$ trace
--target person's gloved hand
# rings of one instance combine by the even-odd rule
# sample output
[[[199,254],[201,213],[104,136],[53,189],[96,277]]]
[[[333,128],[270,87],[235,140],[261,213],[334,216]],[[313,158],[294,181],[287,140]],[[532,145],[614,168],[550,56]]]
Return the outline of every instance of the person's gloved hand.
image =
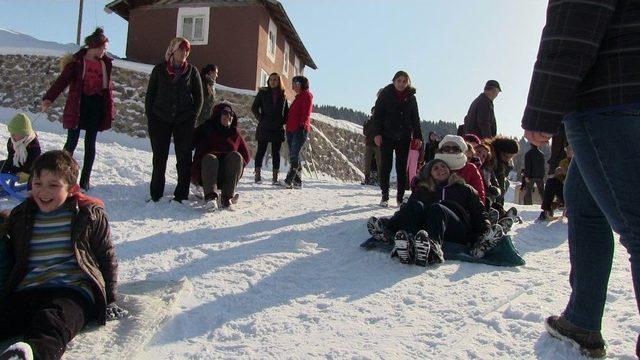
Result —
[[[30,174],[23,172],[19,172],[16,174],[18,178],[18,182],[21,183],[25,183],[29,181]]]
[[[107,321],[111,321],[119,319],[121,319],[128,316],[129,312],[125,309],[122,308],[114,302],[109,304],[108,303],[106,310],[106,319]]]

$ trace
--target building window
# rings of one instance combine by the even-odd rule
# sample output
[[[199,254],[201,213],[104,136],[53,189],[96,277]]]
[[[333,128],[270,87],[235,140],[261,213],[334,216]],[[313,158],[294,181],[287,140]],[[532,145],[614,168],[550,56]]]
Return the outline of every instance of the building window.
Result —
[[[294,63],[294,76],[296,76],[301,75],[300,62],[299,58],[296,55]]]
[[[277,46],[277,27],[275,23],[270,18],[269,20],[268,38],[267,45],[267,55],[275,64],[275,58]]]
[[[210,8],[208,7],[202,7],[198,8],[180,8],[178,12],[176,34],[177,37],[185,37],[190,41],[192,45],[207,45],[208,43]]]
[[[289,44],[285,41],[284,47],[284,51],[283,70],[283,76],[288,77],[290,61],[290,49]]]
[[[268,81],[269,75],[265,70],[261,69],[260,72],[260,87],[268,87]]]

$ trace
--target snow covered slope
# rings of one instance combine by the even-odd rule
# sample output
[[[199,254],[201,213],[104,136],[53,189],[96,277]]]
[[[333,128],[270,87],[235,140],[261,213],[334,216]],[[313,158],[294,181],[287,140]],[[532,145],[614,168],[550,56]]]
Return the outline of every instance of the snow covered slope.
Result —
[[[365,222],[367,217],[389,215],[395,210],[378,208],[379,189],[323,180],[309,180],[303,190],[286,190],[251,183],[251,169],[247,169],[239,187],[240,201],[236,210],[207,214],[192,206],[166,202],[146,204],[151,158],[148,141],[110,132],[100,133],[91,194],[105,200],[120,263],[120,281],[123,292],[147,284],[152,290],[155,285],[188,280],[193,287],[176,299],[169,317],[160,327],[148,330],[135,358],[152,359],[286,358],[487,359],[576,359],[574,350],[550,338],[543,330],[543,317],[561,312],[569,294],[566,223],[534,223],[539,210],[533,206],[518,206],[526,222],[515,227],[515,243],[527,261],[527,266],[512,269],[450,261],[432,269],[401,265],[386,254],[362,251],[357,245],[367,237]],[[611,357],[631,360],[640,323],[633,294],[626,252],[618,245],[603,328]],[[68,358],[123,359],[119,348],[110,346],[114,332],[127,330],[113,324],[81,335],[85,342],[73,341]],[[34,123],[45,149],[61,149],[66,136],[59,125],[41,118]],[[169,158],[166,194],[171,194],[175,185],[175,157]],[[0,122],[7,123],[14,110],[0,107]],[[0,124],[0,142],[7,142],[6,128]],[[74,156],[83,159],[82,140]]]

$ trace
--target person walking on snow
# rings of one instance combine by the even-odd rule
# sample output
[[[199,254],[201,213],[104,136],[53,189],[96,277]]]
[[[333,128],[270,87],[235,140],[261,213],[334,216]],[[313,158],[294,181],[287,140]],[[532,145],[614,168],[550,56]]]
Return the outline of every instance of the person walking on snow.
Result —
[[[278,174],[280,166],[280,152],[281,146],[285,139],[284,125],[289,111],[289,106],[285,93],[285,89],[280,76],[278,73],[271,73],[268,79],[268,86],[260,89],[254,100],[251,110],[258,122],[255,135],[258,146],[255,158],[255,177],[254,181],[261,184],[261,169],[263,164],[263,160],[269,143],[271,143],[271,152],[273,165],[272,170],[272,185],[278,184]]]
[[[389,199],[390,177],[394,152],[396,157],[397,190],[396,199],[398,205],[403,204],[405,188],[408,181],[407,166],[408,157],[411,141],[415,139],[417,147],[421,147],[423,139],[420,124],[420,120],[417,102],[415,95],[416,89],[412,87],[410,77],[406,71],[398,71],[394,76],[391,83],[382,89],[376,101],[372,131],[375,143],[381,150],[382,168],[379,174],[379,181],[382,194],[380,206],[387,207]]]
[[[173,200],[179,202],[188,199],[190,179],[192,140],[194,125],[202,108],[203,98],[201,78],[196,67],[187,62],[191,47],[187,39],[179,37],[171,40],[165,54],[164,61],[153,68],[149,81],[145,101],[145,111],[148,121],[148,131],[153,154],[150,188],[151,201],[158,202],[162,197],[164,192],[166,167],[172,136],[176,157],[177,182]]]
[[[524,205],[532,205],[532,196],[534,183],[537,188],[541,199],[544,197],[544,186],[545,164],[544,155],[535,144],[530,144],[530,150],[525,155],[524,178],[526,190],[524,198]]]
[[[67,131],[67,139],[63,149],[73,155],[78,143],[81,130],[85,130],[85,141],[84,158],[79,185],[85,191],[90,190],[90,178],[95,157],[97,133],[111,128],[115,112],[112,90],[113,86],[111,77],[112,67],[112,59],[106,55],[109,41],[102,28],[97,28],[92,34],[85,38],[83,47],[73,55],[67,55],[61,59],[61,73],[56,80],[45,94],[41,106],[42,112],[46,111],[60,94],[69,86],[69,90],[63,114],[63,126]]]
[[[614,231],[620,235],[620,241],[628,250],[637,306],[640,311],[640,194],[640,177],[634,175],[640,167],[640,93],[640,2],[636,0],[604,0],[598,1],[550,0],[547,10],[547,20],[541,38],[540,46],[532,77],[527,103],[522,120],[524,135],[530,142],[538,146],[546,144],[563,122],[567,138],[574,152],[565,182],[565,202],[568,219],[568,240],[571,269],[570,276],[571,295],[563,312],[558,316],[550,316],[545,321],[546,329],[552,336],[576,345],[583,354],[592,357],[606,357],[606,347],[601,328],[614,252]],[[636,356],[640,357],[640,334],[636,343]]]
[[[488,80],[483,91],[471,104],[467,114],[464,119],[464,126],[465,134],[473,134],[479,137],[481,140],[494,137],[497,133],[496,119],[494,111],[494,101],[502,90],[499,84],[496,80]]]

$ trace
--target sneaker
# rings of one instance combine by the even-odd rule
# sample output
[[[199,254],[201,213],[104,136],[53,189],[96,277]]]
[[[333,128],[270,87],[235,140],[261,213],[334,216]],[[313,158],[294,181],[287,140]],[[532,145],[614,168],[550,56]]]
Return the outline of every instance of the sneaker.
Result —
[[[218,200],[218,196],[216,192],[214,192],[206,195],[205,195],[203,200],[204,202],[204,210],[207,211],[213,212],[217,210],[218,206],[217,202]]]
[[[371,217],[367,222],[367,229],[370,235],[374,238],[381,241],[389,241],[389,238],[387,237],[387,233],[383,220],[376,217]]]
[[[488,212],[488,219],[489,219],[491,224],[495,224],[497,223],[499,218],[499,213],[497,209],[491,208]]]
[[[481,258],[485,256],[487,252],[495,247],[504,236],[504,232],[500,224],[495,224],[490,227],[480,238],[473,247],[470,252],[473,257],[477,258]]]
[[[572,324],[561,316],[550,316],[545,321],[545,327],[548,333],[553,337],[571,343],[575,348],[579,350],[582,355],[593,358],[602,358],[606,357],[606,346],[600,331],[592,331],[580,328]]]
[[[415,264],[421,266],[426,266],[428,262],[428,257],[431,250],[430,246],[431,242],[428,234],[425,230],[421,230],[415,235],[414,242],[414,248]]]
[[[414,253],[413,236],[406,231],[400,230],[395,234],[394,239],[395,244],[394,249],[392,253],[398,256],[401,263],[406,264],[413,263],[414,259]]]
[[[17,342],[7,348],[4,352],[0,354],[0,360],[33,360],[34,358],[32,349],[30,345],[24,342]]]

